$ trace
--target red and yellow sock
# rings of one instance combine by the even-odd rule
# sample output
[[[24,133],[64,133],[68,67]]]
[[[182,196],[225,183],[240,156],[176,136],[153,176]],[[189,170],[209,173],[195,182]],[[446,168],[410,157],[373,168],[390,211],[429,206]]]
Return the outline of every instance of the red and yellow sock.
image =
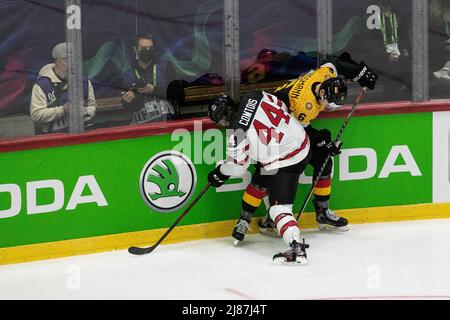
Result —
[[[249,212],[253,213],[257,210],[261,203],[263,198],[267,195],[267,191],[265,189],[259,188],[258,187],[251,184],[249,184],[243,195],[242,202],[242,206],[243,210]]]
[[[313,191],[314,196],[317,201],[325,201],[329,200],[331,192],[331,177],[329,177],[325,179],[319,179]]]

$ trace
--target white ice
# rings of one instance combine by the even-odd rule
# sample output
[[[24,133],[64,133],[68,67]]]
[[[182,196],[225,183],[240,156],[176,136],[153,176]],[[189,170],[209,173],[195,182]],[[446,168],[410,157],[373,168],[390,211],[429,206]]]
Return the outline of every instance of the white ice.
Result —
[[[302,233],[310,245],[308,252],[308,265],[280,266],[272,263],[272,255],[287,248],[281,239],[256,234],[248,235],[240,247],[233,247],[231,237],[159,246],[152,254],[144,256],[132,256],[125,251],[120,251],[4,266],[0,266],[0,299],[214,299],[277,299],[434,299],[450,299],[450,219],[353,225],[348,233],[326,233],[310,229]]]

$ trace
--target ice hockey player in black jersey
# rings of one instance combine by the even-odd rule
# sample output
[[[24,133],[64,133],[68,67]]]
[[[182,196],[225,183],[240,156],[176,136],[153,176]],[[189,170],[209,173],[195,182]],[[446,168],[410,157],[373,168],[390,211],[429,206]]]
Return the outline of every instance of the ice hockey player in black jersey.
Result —
[[[377,79],[377,75],[362,62],[358,64],[351,57],[349,53],[345,53],[337,57],[329,57],[319,68],[288,82],[276,89],[274,94],[288,106],[292,115],[302,124],[311,141],[312,158],[310,163],[314,169],[313,175],[315,180],[328,154],[335,156],[339,154],[342,143],[339,141],[333,145],[330,131],[326,129],[318,130],[312,127],[311,122],[324,110],[334,110],[338,108],[344,103],[347,93],[346,83],[341,77],[358,83],[363,87],[374,90]],[[313,203],[316,211],[316,220],[321,230],[327,230],[348,231],[348,221],[344,218],[339,216],[329,208],[329,202],[331,191],[331,172],[333,164],[332,158],[328,162],[313,191],[314,197]],[[278,235],[273,222],[268,214],[260,222],[260,231],[265,234]],[[327,99],[318,99],[319,91],[323,88],[326,92]]]

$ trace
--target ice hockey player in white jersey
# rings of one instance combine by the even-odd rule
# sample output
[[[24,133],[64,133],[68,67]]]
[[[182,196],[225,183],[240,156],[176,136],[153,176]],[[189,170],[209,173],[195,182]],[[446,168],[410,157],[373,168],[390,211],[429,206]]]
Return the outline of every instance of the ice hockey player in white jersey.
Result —
[[[259,189],[268,193],[271,206],[269,213],[276,225],[278,232],[289,246],[288,250],[273,256],[274,262],[294,262],[302,264],[307,263],[306,244],[300,241],[300,231],[292,210],[300,175],[311,158],[309,139],[304,129],[297,119],[291,116],[286,105],[275,96],[262,91],[253,91],[242,96],[239,103],[235,104],[231,98],[225,95],[221,95],[212,101],[209,106],[209,115],[212,121],[223,127],[227,128],[227,158],[224,163],[216,167],[208,176],[208,180],[212,186],[219,187],[232,176],[236,177],[243,176],[251,162],[257,167],[252,179],[252,184],[257,184]]]
[[[263,198],[268,197],[268,192],[267,183],[265,180],[267,176],[259,174],[259,165],[256,163],[256,170],[252,177],[251,181],[244,192],[242,199],[242,209],[240,217],[235,226],[232,233],[235,245],[239,244],[244,238],[246,233],[249,228],[249,224],[254,213],[258,208]],[[317,95],[314,96],[318,103],[323,103],[328,102],[333,103],[343,101],[346,96],[347,88],[345,82],[339,78],[331,78],[317,84]],[[321,168],[323,161],[320,157],[329,153],[335,155],[339,153],[340,143],[331,142],[331,135],[329,141],[321,141],[320,153],[316,144],[319,144],[318,139],[313,140],[305,127],[310,143],[311,155],[311,159],[309,163],[316,167]],[[259,222],[260,230],[263,233],[280,236],[279,235],[276,225],[270,217],[269,211],[263,220]],[[335,225],[342,222],[347,223],[343,218],[339,217],[331,221]],[[291,115],[304,127],[304,123],[291,112]],[[325,221],[328,227],[331,223]]]
[[[325,159],[329,154],[334,157],[340,153],[341,141],[332,142],[331,133],[328,129],[317,130],[311,126],[311,122],[324,110],[332,110],[340,107],[346,98],[347,86],[344,80],[338,74],[359,84],[373,90],[378,76],[362,62],[358,64],[352,60],[350,54],[345,53],[338,57],[328,57],[327,61],[317,70],[313,70],[307,74],[284,84],[275,91],[274,95],[283,101],[289,108],[290,114],[301,123],[308,135],[311,147],[311,159],[309,163],[314,169],[314,179],[318,178],[318,182],[314,190],[314,204],[316,212],[316,219],[321,230],[333,230],[344,231],[348,230],[348,221],[344,218],[337,215],[328,205],[331,192],[331,169],[334,161],[330,160],[319,178],[317,177]],[[258,164],[257,169],[245,191],[242,198],[242,209],[240,217],[235,226],[232,233],[235,245],[243,241],[253,215],[260,205],[263,199],[267,202],[268,194],[264,175],[258,174]],[[276,226],[269,213],[259,222],[260,232],[272,235],[279,236]]]

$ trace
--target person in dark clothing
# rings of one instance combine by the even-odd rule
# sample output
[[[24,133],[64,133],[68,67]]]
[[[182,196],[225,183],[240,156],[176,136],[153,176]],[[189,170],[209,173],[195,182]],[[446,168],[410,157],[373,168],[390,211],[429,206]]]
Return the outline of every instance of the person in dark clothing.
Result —
[[[431,0],[430,5],[430,68],[433,72],[434,77],[444,80],[450,81],[450,2],[447,0]]]
[[[409,9],[411,5],[410,1],[400,0],[395,1],[391,0],[380,0],[378,3],[372,4],[367,8],[366,22],[359,32],[353,36],[350,46],[345,50],[351,52],[358,53],[364,60],[379,76],[378,82],[383,93],[383,97],[376,97],[382,101],[405,100],[409,100],[411,96],[411,17]]]
[[[133,49],[136,56],[136,60],[131,68],[121,76],[122,86],[127,89],[122,92],[122,105],[127,109],[133,112],[133,123],[140,123],[173,120],[175,115],[174,109],[165,98],[163,93],[165,89],[164,83],[160,82],[161,72],[158,68],[154,53],[155,51],[153,37],[149,34],[138,34],[135,38]]]

